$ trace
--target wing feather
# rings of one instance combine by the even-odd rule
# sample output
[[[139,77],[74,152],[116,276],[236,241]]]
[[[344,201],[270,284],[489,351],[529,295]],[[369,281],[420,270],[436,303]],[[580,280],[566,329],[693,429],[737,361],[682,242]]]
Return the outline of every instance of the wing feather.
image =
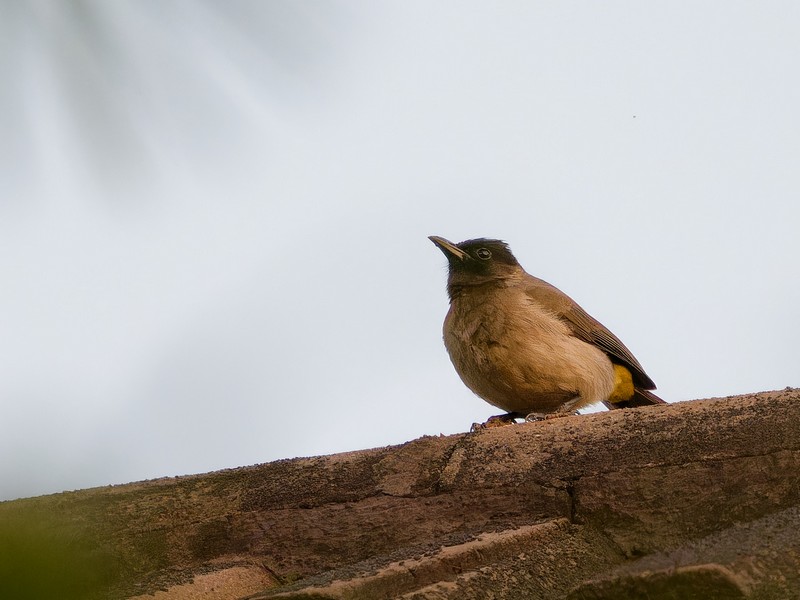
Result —
[[[639,362],[622,342],[602,324],[591,316],[568,296],[552,285],[542,280],[529,275],[531,281],[527,282],[526,293],[531,299],[552,312],[566,323],[576,337],[599,348],[606,353],[613,362],[621,364],[631,370],[635,386],[646,390],[655,389],[655,384],[648,376]]]

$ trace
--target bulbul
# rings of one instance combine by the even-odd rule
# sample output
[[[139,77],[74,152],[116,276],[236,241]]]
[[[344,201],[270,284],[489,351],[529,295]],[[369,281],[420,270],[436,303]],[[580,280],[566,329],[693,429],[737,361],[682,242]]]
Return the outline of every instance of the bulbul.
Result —
[[[437,236],[430,236],[430,240],[444,253],[448,261],[447,290],[451,303],[443,327],[444,343],[457,373],[468,388],[484,400],[509,414],[496,417],[507,422],[516,418],[540,419],[548,415],[569,414],[584,406],[601,402],[611,409],[665,403],[651,391],[656,386],[630,351],[618,338],[568,296],[552,285],[527,273],[519,264],[506,243],[492,239],[473,239],[456,244]]]

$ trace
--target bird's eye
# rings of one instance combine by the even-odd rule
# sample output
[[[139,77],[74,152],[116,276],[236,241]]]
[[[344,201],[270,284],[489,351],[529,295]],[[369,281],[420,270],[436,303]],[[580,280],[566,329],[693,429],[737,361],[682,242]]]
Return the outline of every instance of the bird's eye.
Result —
[[[484,248],[479,248],[476,252],[476,256],[481,259],[483,260],[487,260],[491,257],[491,253],[488,249]]]

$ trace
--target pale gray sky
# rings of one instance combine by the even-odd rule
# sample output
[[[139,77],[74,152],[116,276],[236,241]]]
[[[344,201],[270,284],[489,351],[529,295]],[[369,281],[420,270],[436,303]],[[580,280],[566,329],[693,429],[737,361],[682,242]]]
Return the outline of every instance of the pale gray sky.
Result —
[[[398,443],[426,434],[459,432],[497,412],[462,386],[440,341],[446,305],[444,258],[426,236],[503,238],[528,271],[562,288],[626,342],[670,402],[800,385],[796,341],[800,335],[800,202],[800,5],[793,2],[242,2],[6,0],[0,4],[0,286],[0,499]]]

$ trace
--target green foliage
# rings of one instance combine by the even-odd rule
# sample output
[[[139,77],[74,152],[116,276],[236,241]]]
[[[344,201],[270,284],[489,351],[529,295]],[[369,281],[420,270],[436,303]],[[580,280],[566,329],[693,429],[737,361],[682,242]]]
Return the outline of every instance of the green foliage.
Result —
[[[92,541],[90,536],[78,527],[51,527],[48,519],[36,514],[5,516],[0,521],[0,598],[17,600],[53,598],[72,600],[101,597],[103,593],[116,579],[119,573],[118,561]]]

